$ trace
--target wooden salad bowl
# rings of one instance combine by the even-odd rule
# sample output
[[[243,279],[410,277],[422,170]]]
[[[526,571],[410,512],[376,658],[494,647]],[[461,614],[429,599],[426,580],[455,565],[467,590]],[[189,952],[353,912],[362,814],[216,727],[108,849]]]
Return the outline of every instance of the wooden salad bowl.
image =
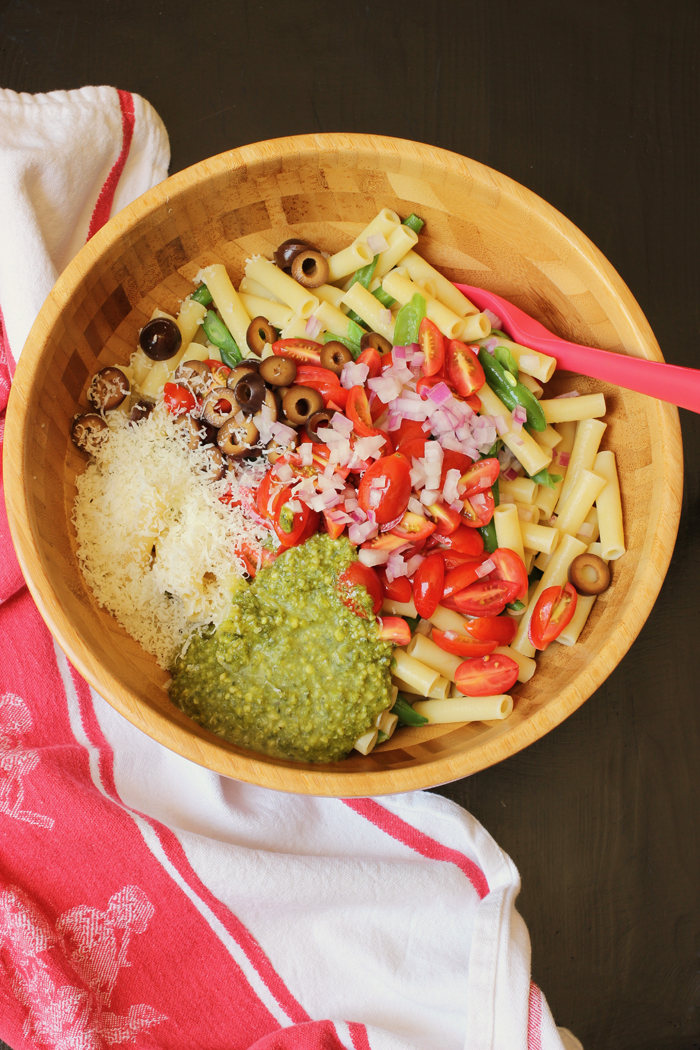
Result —
[[[628,552],[613,565],[613,585],[596,603],[579,643],[572,648],[554,644],[538,658],[539,670],[529,684],[516,686],[514,713],[502,723],[403,728],[366,758],[355,752],[342,763],[317,765],[278,760],[245,751],[203,730],[169,702],[164,672],[92,597],[78,567],[71,517],[76,477],[86,462],[70,440],[70,424],[94,372],[110,363],[128,363],[140,330],[156,306],[175,314],[200,267],[221,260],[236,283],[250,254],[270,255],[284,239],[299,235],[332,253],[344,247],[384,205],[405,216],[414,211],[427,221],[418,250],[453,281],[486,287],[509,299],[563,338],[613,352],[662,361],[660,349],[641,309],[613,267],[573,224],[533,193],[503,175],[469,159],[419,143],[367,135],[319,134],[267,141],[231,150],[172,176],[116,215],[80,252],[56,283],[34,324],[17,369],[8,408],[5,441],[5,480],[10,524],[24,574],[46,624],[78,671],[128,720],[168,748],[220,774],[276,789],[305,794],[355,797],[407,791],[452,781],[501,761],[544,735],[583,703],[621,660],[642,626],[659,591],[671,557],[681,509],[682,451],[677,409],[667,403],[580,377],[574,382],[580,393],[603,389],[609,409],[603,445],[617,454]],[[549,389],[572,389],[572,375],[558,372]]]

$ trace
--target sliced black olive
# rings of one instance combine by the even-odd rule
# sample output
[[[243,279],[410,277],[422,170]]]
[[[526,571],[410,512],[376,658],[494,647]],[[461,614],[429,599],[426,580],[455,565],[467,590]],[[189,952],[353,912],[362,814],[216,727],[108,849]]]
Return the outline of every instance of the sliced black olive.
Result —
[[[212,389],[204,403],[202,410],[202,418],[213,427],[219,428],[231,417],[238,413],[240,408],[232,391],[221,385]]]
[[[268,320],[261,315],[254,318],[248,327],[246,335],[246,340],[249,347],[253,353],[260,357],[264,350],[266,345],[274,343],[277,338],[277,333]]]
[[[297,370],[296,363],[291,359],[279,356],[270,356],[260,363],[259,373],[268,384],[275,386],[289,386],[293,384],[296,378]]]
[[[259,412],[254,414],[254,421],[258,426],[258,421],[260,417],[260,413],[266,405],[269,410],[269,417],[270,422],[276,422],[281,411],[281,401],[278,397],[276,390],[266,389],[264,401]]]
[[[226,381],[226,386],[233,390],[240,379],[245,375],[257,371],[246,362],[244,362],[234,367],[229,374]]]
[[[327,368],[339,376],[342,372],[343,368],[346,363],[353,361],[353,356],[351,351],[340,342],[333,340],[325,344],[321,350],[320,355],[320,362],[321,366]]]
[[[240,424],[233,418],[229,418],[218,431],[217,443],[220,450],[227,455],[236,458],[246,455],[249,450],[249,446],[254,446],[258,441],[259,433],[252,421],[247,420]]]
[[[195,419],[188,414],[182,418],[182,423],[188,435],[188,447],[193,450],[198,448],[204,443],[207,438],[207,429],[208,425],[199,419]]]
[[[218,447],[214,446],[208,446],[202,450],[204,458],[205,470],[210,479],[216,481],[224,477],[227,466],[222,453]]]
[[[300,385],[294,385],[283,398],[283,409],[287,418],[292,424],[299,425],[305,424],[308,419],[316,412],[323,408],[323,399],[321,393],[316,389]]]
[[[294,438],[287,442],[283,443],[274,439],[271,440],[266,447],[266,455],[269,462],[273,465],[284,452],[297,446],[299,442],[299,435],[295,433]]]
[[[108,367],[99,371],[93,378],[87,394],[87,399],[96,410],[102,412],[116,408],[124,401],[130,390],[130,385],[126,375],[117,367]]]
[[[131,422],[138,423],[147,418],[151,413],[154,407],[153,403],[142,399],[138,401],[133,405],[129,418]]]
[[[242,411],[247,415],[252,416],[262,407],[267,390],[264,380],[259,374],[251,371],[242,376],[237,382],[234,393]]]
[[[203,394],[207,387],[211,378],[211,368],[203,361],[192,359],[181,362],[175,373],[175,379],[182,380],[191,392],[197,395]]]
[[[72,439],[78,448],[90,454],[94,454],[108,435],[108,426],[102,417],[96,414],[88,413],[75,418],[72,425],[71,432]]]
[[[327,259],[319,252],[312,249],[305,249],[294,257],[291,268],[291,275],[298,283],[307,288],[312,289],[319,287],[327,282],[329,274],[329,267]]]
[[[578,556],[571,562],[568,573],[570,581],[578,593],[587,596],[597,595],[609,588],[611,576],[610,569],[600,557],[587,552]]]
[[[361,351],[371,348],[376,349],[381,355],[392,351],[392,345],[390,341],[378,333],[374,332],[367,332],[361,338],[360,345]]]
[[[141,331],[139,338],[139,344],[146,355],[153,360],[159,361],[171,359],[180,350],[182,343],[182,337],[179,328],[175,322],[169,318],[158,317],[148,322]]]
[[[305,425],[306,432],[312,442],[323,444],[325,440],[322,432],[329,427],[334,412],[327,409],[323,409],[314,413],[307,421]]]
[[[292,238],[283,242],[277,249],[274,254],[274,261],[279,268],[289,272],[294,258],[299,252],[311,247],[308,242],[296,238]]]

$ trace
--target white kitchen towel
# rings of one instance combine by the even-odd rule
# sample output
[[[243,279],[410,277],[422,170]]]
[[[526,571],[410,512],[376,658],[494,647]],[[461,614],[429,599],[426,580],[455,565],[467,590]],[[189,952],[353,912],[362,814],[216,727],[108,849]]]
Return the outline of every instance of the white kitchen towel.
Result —
[[[203,1050],[559,1050],[577,1043],[559,1035],[541,991],[531,982],[529,933],[514,906],[520,884],[516,867],[477,821],[457,805],[428,792],[361,800],[318,799],[281,794],[222,778],[170,752],[131,726],[81,679],[52,640],[19,577],[0,596],[0,916],[0,1036],[15,1050],[126,1047]],[[0,306],[15,357],[54,278],[86,239],[114,211],[167,174],[168,142],[162,123],[146,101],[102,86],[35,97],[0,91]],[[0,558],[9,556],[6,523],[0,522]]]

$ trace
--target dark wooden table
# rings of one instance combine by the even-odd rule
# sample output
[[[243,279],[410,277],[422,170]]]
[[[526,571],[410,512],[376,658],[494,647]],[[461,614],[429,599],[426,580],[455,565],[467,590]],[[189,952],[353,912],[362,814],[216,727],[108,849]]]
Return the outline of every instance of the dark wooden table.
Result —
[[[700,367],[700,55],[700,5],[690,0],[453,0],[336,4],[296,0],[182,2],[178,0],[0,0],[0,85],[28,93],[106,83],[143,94],[156,108],[169,129],[174,171],[233,146],[277,136],[314,131],[366,131],[420,140],[470,156],[517,179],[562,211],[597,244],[633,289],[670,362]],[[682,1050],[700,1047],[700,751],[697,679],[700,675],[700,469],[700,418],[681,412],[687,462],[684,510],[675,555],[659,600],[632,650],[599,691],[569,720],[531,748],[494,768],[439,790],[473,812],[514,859],[523,877],[520,905],[533,941],[533,976],[547,994],[555,1019],[578,1034],[587,1050]]]

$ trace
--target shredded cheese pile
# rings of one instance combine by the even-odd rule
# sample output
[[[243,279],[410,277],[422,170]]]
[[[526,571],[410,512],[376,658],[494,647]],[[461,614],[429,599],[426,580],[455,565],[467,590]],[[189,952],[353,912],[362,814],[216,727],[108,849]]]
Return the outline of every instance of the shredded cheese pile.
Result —
[[[246,566],[236,552],[244,541],[257,553],[270,532],[245,516],[240,508],[223,504],[218,497],[237,487],[230,477],[213,482],[206,452],[187,448],[188,433],[160,406],[138,425],[126,423],[110,430],[110,434],[78,480],[73,517],[78,543],[77,554],[85,579],[98,601],[167,670],[193,633],[206,624],[220,625],[229,611],[232,586],[240,579]]]

